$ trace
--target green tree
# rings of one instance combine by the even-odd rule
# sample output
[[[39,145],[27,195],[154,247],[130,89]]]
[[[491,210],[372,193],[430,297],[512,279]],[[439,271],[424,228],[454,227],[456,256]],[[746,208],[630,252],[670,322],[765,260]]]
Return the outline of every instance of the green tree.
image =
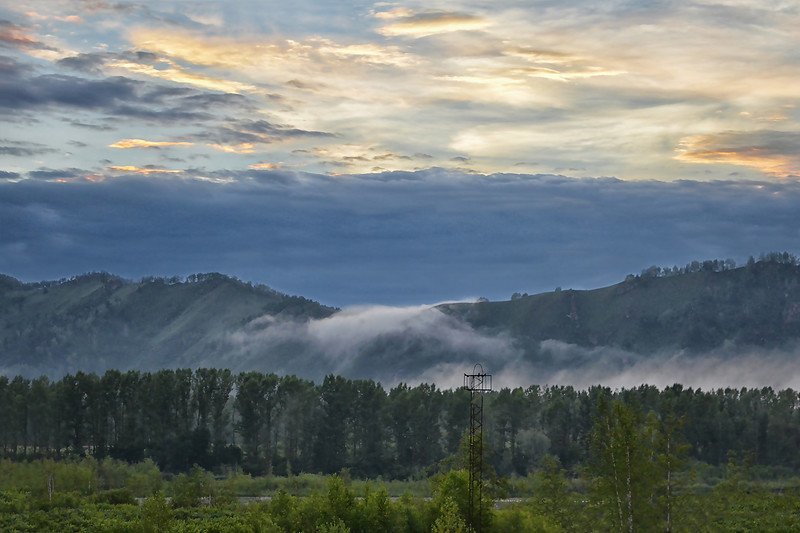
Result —
[[[653,530],[659,520],[653,504],[658,480],[654,465],[651,442],[652,437],[648,435],[638,412],[616,399],[610,405],[604,401],[599,410],[599,416],[591,437],[592,457],[590,468],[593,478],[593,497],[610,530],[630,533],[641,530]]]
[[[659,417],[652,410],[647,417],[648,434],[653,438],[652,445],[655,456],[655,470],[654,474],[658,479],[656,490],[659,495],[657,501],[658,507],[663,517],[664,530],[670,532],[674,530],[676,519],[676,509],[680,488],[678,480],[678,473],[682,470],[689,447],[685,442],[681,431],[684,425],[684,419],[671,414]]]
[[[140,521],[142,526],[142,530],[146,533],[159,533],[168,531],[173,519],[172,511],[162,493],[158,492],[145,499],[140,508]]]
[[[457,507],[459,515],[466,525],[469,525],[469,507],[470,503],[469,486],[469,474],[467,470],[460,469],[450,471],[434,478],[434,490],[433,505],[441,513],[448,500],[454,502]],[[482,498],[479,504],[479,509],[474,510],[480,517],[482,530],[486,531],[490,528],[493,517],[493,500],[491,495],[492,489],[487,486],[482,493]]]
[[[338,472],[348,464],[347,449],[347,439],[351,424],[352,408],[355,402],[355,390],[351,381],[339,376],[328,375],[319,388],[319,415],[314,453],[316,466],[325,473],[331,473]]]
[[[568,489],[568,482],[557,457],[552,455],[546,455],[542,460],[540,469],[534,476],[534,489],[531,501],[533,507],[537,513],[548,518],[568,531],[576,528],[575,518],[577,514],[577,509],[571,493]]]
[[[277,395],[279,379],[275,374],[263,374],[256,372],[241,373],[237,378],[237,385],[238,389],[235,404],[239,417],[237,427],[242,437],[243,447],[245,454],[246,468],[253,473],[264,473],[271,474],[272,462],[272,426],[273,412],[277,403]]]
[[[352,463],[354,475],[372,477],[379,475],[385,463],[386,435],[386,422],[384,413],[387,396],[385,391],[380,384],[370,380],[360,380],[352,382],[355,390],[355,402],[353,406],[353,459]]]
[[[445,496],[438,507],[438,516],[434,522],[432,530],[433,533],[465,533],[468,531],[466,522],[463,517],[458,505],[451,496]]]

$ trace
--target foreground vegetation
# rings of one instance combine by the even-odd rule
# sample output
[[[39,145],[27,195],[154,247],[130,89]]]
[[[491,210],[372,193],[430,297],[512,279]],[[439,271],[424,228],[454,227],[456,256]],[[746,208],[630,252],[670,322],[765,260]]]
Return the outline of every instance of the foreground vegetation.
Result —
[[[334,476],[310,475],[254,478],[235,469],[216,476],[196,466],[181,474],[162,473],[151,459],[133,465],[112,458],[52,460],[0,461],[0,531],[249,531],[256,532],[309,531],[323,532],[418,531],[453,532],[475,530],[489,531],[787,531],[800,529],[800,485],[798,479],[779,476],[791,471],[752,465],[753,454],[729,454],[727,464],[716,467],[692,460],[682,430],[684,418],[641,411],[617,399],[598,397],[592,427],[586,438],[587,460],[566,470],[555,455],[544,455],[534,473],[524,477],[500,477],[488,466],[479,513],[469,514],[469,477],[465,464],[468,454],[463,440],[458,452],[438,462],[430,479],[404,482],[354,481],[348,469]],[[500,500],[510,495],[519,496],[516,501]]]
[[[456,468],[408,486],[353,480],[345,473],[341,476],[302,475],[289,478],[254,478],[241,474],[218,479],[199,468],[176,476],[162,474],[152,462],[130,465],[112,459],[75,461],[0,462],[0,531],[190,532],[198,531],[267,532],[312,531],[321,532],[426,531],[447,532],[467,531],[467,471]],[[760,469],[732,463],[718,470],[724,478],[712,487],[696,482],[714,479],[696,465],[681,470],[670,503],[652,464],[639,464],[633,475],[631,529],[628,515],[619,516],[614,500],[613,473],[589,464],[578,477],[562,469],[554,457],[546,457],[537,473],[510,481],[526,497],[494,507],[491,498],[502,494],[502,482],[487,479],[488,496],[483,503],[483,531],[752,531],[788,531],[800,529],[800,489],[793,480],[782,480],[782,488],[756,479]],[[644,473],[657,482],[647,488]],[[249,500],[238,496],[257,494],[263,498]],[[398,498],[388,490],[407,490]],[[409,494],[412,487],[428,497]]]

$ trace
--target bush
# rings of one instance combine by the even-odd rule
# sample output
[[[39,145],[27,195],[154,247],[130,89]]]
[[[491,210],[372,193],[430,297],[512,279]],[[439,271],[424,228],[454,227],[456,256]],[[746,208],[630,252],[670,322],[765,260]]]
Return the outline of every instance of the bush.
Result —
[[[133,472],[129,474],[124,485],[131,490],[135,497],[146,497],[151,495],[160,490],[161,490],[163,481],[161,472],[152,460],[148,459],[132,466]]]
[[[136,500],[132,492],[126,488],[119,489],[113,489],[100,492],[94,495],[93,500],[97,503],[102,503],[114,505],[136,504]]]
[[[0,514],[14,514],[26,512],[29,495],[27,493],[20,491],[0,491]]]
[[[193,467],[189,475],[181,474],[171,483],[172,495],[172,507],[194,507],[200,505],[202,498],[211,498],[213,494],[213,480],[212,476],[199,467]]]
[[[73,492],[54,492],[51,498],[46,497],[37,499],[32,502],[31,509],[36,510],[48,511],[60,508],[77,509],[86,503],[80,494]]]
[[[140,519],[142,530],[146,533],[167,531],[172,521],[172,512],[167,502],[162,493],[157,492],[146,499],[143,503],[140,509]]]
[[[391,531],[396,520],[396,513],[394,507],[390,501],[385,487],[381,486],[378,490],[374,491],[368,486],[364,490],[363,499],[359,501],[356,510],[354,520],[355,524],[354,529],[367,532],[376,531]]]
[[[432,530],[433,533],[467,533],[467,525],[458,506],[453,498],[449,496],[445,496],[442,500],[439,509],[439,515],[434,522]]]
[[[467,521],[469,509],[469,473],[465,470],[453,470],[434,479],[434,506],[441,515],[444,505],[450,500],[455,504],[462,519]],[[480,516],[483,529],[487,529],[491,522],[493,511],[493,502],[487,493],[488,489],[484,487],[480,509]]]

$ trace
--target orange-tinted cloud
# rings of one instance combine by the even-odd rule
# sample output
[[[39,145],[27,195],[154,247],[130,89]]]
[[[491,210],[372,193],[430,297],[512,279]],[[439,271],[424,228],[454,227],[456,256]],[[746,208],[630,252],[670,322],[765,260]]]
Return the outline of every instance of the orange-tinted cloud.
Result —
[[[168,169],[147,165],[149,166],[142,167],[130,165],[115,165],[109,167],[109,169],[118,172],[146,175],[157,174],[175,174],[182,173],[182,170]]]
[[[45,14],[34,11],[28,11],[24,14],[31,19],[36,20],[52,20],[71,23],[76,24],[83,24],[84,20],[80,16],[76,15],[65,15]]]
[[[379,28],[378,32],[386,36],[422,37],[435,34],[480,29],[488,25],[489,21],[482,17],[463,13],[439,11],[434,11],[415,13],[405,10],[392,10],[392,11],[376,13],[374,17],[385,20],[391,20],[391,22]]]
[[[778,177],[800,176],[800,132],[757,131],[759,132],[731,132],[683,137],[677,149],[676,159],[690,163],[736,165],[754,168],[766,174]]]
[[[249,165],[248,168],[255,170],[274,170],[282,168],[282,164],[280,163],[261,162]]]
[[[255,152],[255,145],[252,143],[226,144],[213,143],[209,143],[208,146],[216,150],[221,151],[226,153],[243,154],[251,154]]]
[[[111,147],[121,149],[146,148],[155,148],[179,146],[191,146],[195,143],[190,142],[174,141],[152,141],[140,139],[123,139],[108,146]]]
[[[173,68],[160,71],[152,67],[141,72],[154,76],[167,77],[160,72],[172,70],[178,71],[179,67],[171,60],[178,60],[202,66],[228,69],[233,72],[247,71],[266,77],[274,73],[280,73],[287,79],[294,79],[298,73],[309,74],[309,68],[319,64],[326,68],[343,68],[357,64],[397,66],[407,66],[413,63],[412,57],[395,46],[385,46],[375,43],[344,44],[328,39],[317,37],[301,40],[279,39],[258,39],[212,38],[191,32],[181,31],[138,28],[130,32],[129,39],[138,48],[170,59],[166,60]],[[187,70],[179,70],[180,73],[188,74]]]
[[[235,93],[253,91],[257,88],[251,84],[191,72],[169,60],[162,60],[163,68],[157,68],[153,65],[121,60],[107,64],[111,68],[116,68],[173,82],[186,84],[206,89],[217,91]]]
[[[0,42],[19,48],[40,48],[44,45],[29,35],[22,27],[6,21],[0,21]]]

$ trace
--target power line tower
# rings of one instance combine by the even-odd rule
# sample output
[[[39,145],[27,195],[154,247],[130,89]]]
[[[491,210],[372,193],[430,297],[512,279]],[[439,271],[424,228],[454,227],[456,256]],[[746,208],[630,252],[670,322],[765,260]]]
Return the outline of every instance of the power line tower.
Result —
[[[481,364],[475,364],[472,374],[464,374],[464,387],[471,392],[470,406],[469,455],[469,502],[468,515],[469,525],[478,533],[482,530],[482,505],[483,473],[483,394],[492,390],[492,375],[485,373]]]

